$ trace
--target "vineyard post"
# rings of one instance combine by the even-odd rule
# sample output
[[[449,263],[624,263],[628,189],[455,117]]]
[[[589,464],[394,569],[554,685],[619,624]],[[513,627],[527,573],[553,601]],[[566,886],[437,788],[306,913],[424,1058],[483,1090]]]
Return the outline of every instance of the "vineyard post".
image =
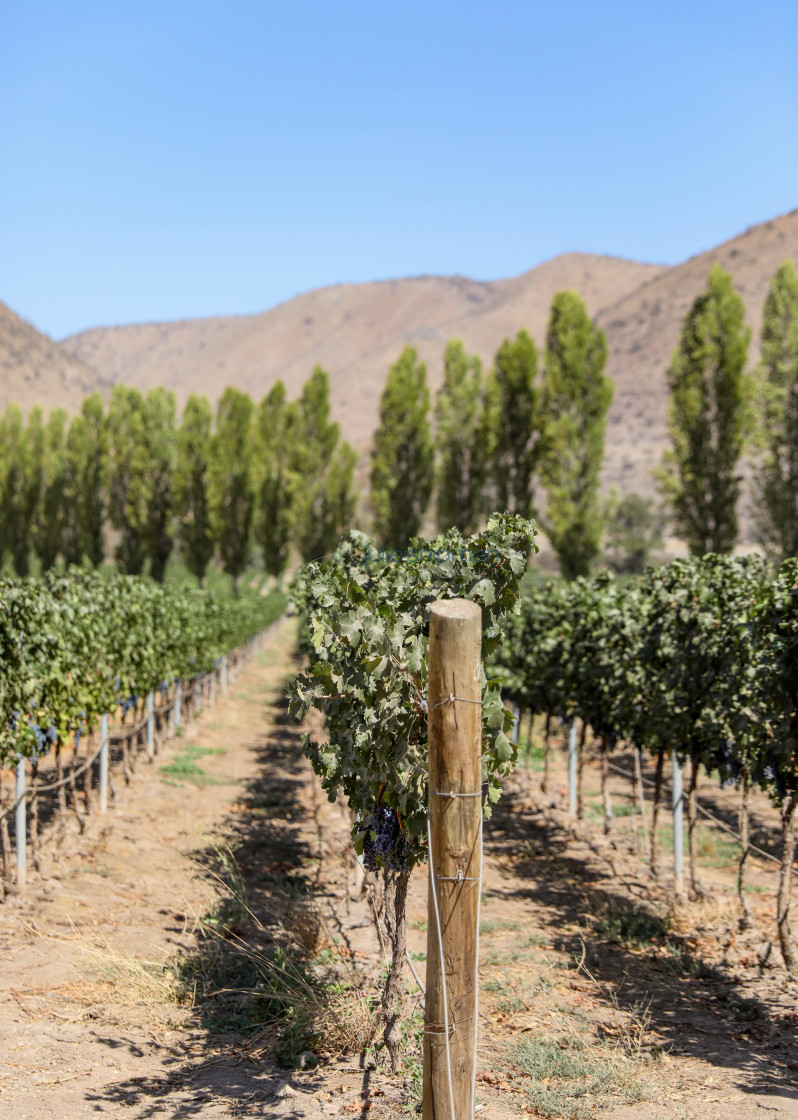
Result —
[[[27,878],[26,860],[27,852],[26,801],[26,761],[24,757],[20,757],[17,762],[16,769],[16,802],[15,813],[17,888],[21,891],[25,889]]]
[[[513,745],[517,745],[519,741],[520,728],[521,712],[520,707],[518,703],[513,703],[513,716],[512,739]]]
[[[176,683],[176,692],[174,710],[174,722],[175,732],[180,727],[182,719],[182,714],[181,710],[182,706],[182,680],[178,680]]]
[[[568,756],[568,780],[569,802],[569,812],[571,816],[576,816],[577,810],[577,738],[576,719],[572,717],[569,727]]]
[[[226,694],[228,686],[227,670],[228,672],[227,663],[227,658],[225,654],[221,660],[221,690],[222,694]]]
[[[454,599],[435,602],[430,609],[429,670],[429,867],[427,958],[423,1075],[423,1120],[472,1120],[474,1112],[477,1015],[479,903],[480,899],[482,802],[481,793],[481,608],[470,600]]]
[[[103,813],[107,812],[108,804],[108,773],[109,751],[109,720],[108,713],[103,713],[101,717],[101,746],[99,758],[99,811]]]
[[[684,897],[683,846],[683,791],[682,772],[675,748],[672,752],[672,766],[673,770],[672,785],[673,831],[674,873],[674,889],[676,898]]]
[[[147,713],[146,736],[146,752],[149,760],[153,760],[154,750],[154,694],[151,690],[147,697]]]

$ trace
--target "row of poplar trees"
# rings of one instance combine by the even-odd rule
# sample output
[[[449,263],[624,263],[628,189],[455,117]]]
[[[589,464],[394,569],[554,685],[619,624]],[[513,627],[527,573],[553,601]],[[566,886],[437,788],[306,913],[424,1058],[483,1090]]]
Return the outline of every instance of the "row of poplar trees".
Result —
[[[9,559],[18,576],[28,574],[34,554],[45,571],[59,562],[102,564],[111,527],[117,564],[128,574],[148,573],[161,582],[176,545],[185,564],[201,583],[215,554],[236,585],[249,561],[253,544],[259,547],[266,571],[279,576],[293,546],[305,560],[330,552],[354,518],[356,501],[353,480],[356,456],[329,418],[329,377],[318,367],[307,381],[298,400],[289,403],[280,381],[257,406],[247,393],[228,387],[214,412],[206,397],[191,395],[179,420],[174,393],[158,388],[144,394],[132,387],[116,386],[106,412],[99,393],[88,397],[71,423],[65,410],[53,409],[45,421],[41,408],[32,408],[26,424],[20,409],[11,404],[0,419],[0,564]]]
[[[484,376],[479,357],[467,353],[461,341],[450,341],[445,351],[443,383],[435,400],[435,435],[430,422],[430,398],[425,369],[412,348],[406,348],[389,372],[380,407],[380,420],[371,461],[371,504],[377,543],[385,549],[402,549],[419,530],[430,506],[441,532],[455,526],[465,533],[472,532],[490,511],[498,509],[540,518],[568,578],[587,573],[601,547],[608,509],[599,492],[607,416],[613,393],[612,381],[605,375],[606,341],[575,291],[556,293],[550,310],[540,377],[538,348],[526,330],[500,344],[490,373]],[[546,491],[545,510],[536,509],[535,492],[538,482]]]
[[[716,264],[710,271],[706,289],[696,298],[684,320],[680,340],[667,373],[670,396],[669,425],[671,444],[658,477],[677,534],[685,540],[692,554],[730,553],[739,537],[739,508],[743,485],[742,458],[747,452],[750,462],[752,497],[751,511],[759,542],[774,562],[798,555],[798,274],[792,260],[786,260],[771,279],[763,310],[760,363],[752,373],[747,366],[751,331],[745,324],[745,308],[729,274]]]

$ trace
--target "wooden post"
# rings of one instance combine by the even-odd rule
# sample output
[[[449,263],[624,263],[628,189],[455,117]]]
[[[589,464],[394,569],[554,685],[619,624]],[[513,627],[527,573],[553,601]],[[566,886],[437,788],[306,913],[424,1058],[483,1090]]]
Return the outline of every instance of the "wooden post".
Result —
[[[228,673],[227,658],[225,654],[221,659],[220,674],[220,686],[222,694],[226,694],[228,687]]]
[[[473,1120],[474,1110],[477,1014],[479,905],[480,897],[482,801],[481,792],[481,609],[470,600],[454,599],[432,603],[429,648],[429,802],[430,860],[423,1082],[423,1120]]]
[[[27,836],[26,813],[26,762],[24,758],[19,757],[16,768],[16,797],[15,820],[16,864],[16,879],[17,889],[22,892],[25,888],[27,881]]]
[[[677,898],[682,898],[684,894],[683,847],[683,791],[682,772],[675,748],[672,752],[672,767],[673,771],[672,782],[673,832],[674,868],[674,892]]]
[[[569,812],[571,816],[577,816],[577,738],[576,719],[572,717],[569,727],[568,754],[568,768]]]
[[[176,692],[174,708],[174,724],[175,732],[181,726],[182,720],[182,680],[178,680],[176,684]]]
[[[101,717],[101,746],[99,758],[99,810],[101,814],[107,812],[108,806],[108,781],[109,759],[109,720],[108,713],[103,713]]]

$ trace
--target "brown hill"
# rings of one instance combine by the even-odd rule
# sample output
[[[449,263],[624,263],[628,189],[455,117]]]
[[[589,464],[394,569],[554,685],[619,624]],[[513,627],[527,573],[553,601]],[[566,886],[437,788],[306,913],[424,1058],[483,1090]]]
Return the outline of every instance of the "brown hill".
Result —
[[[333,409],[346,437],[361,450],[367,446],[377,422],[378,403],[388,367],[407,343],[415,346],[427,363],[433,388],[441,382],[443,348],[450,337],[460,337],[488,363],[502,339],[524,327],[542,339],[552,294],[562,288],[578,288],[593,314],[659,273],[658,267],[618,259],[574,253],[555,258],[517,278],[483,283],[460,277],[424,277],[328,287],[306,293],[261,314],[243,317],[214,318],[90,330],[69,338],[62,344],[75,355],[113,379],[146,388],[162,384],[175,389],[181,400],[194,390],[216,399],[227,384],[236,385],[259,399],[279,377],[295,396],[315,364],[322,364],[331,374]]]
[[[71,410],[77,409],[84,397],[95,390],[109,391],[110,382],[67,350],[23,320],[0,301],[0,411],[4,410],[8,403],[16,403],[26,411],[37,403],[47,408],[61,406]]]
[[[798,210],[758,226],[673,268],[573,252],[553,259],[516,278],[484,283],[460,277],[424,277],[328,287],[311,291],[262,314],[89,330],[65,340],[63,347],[110,379],[147,387],[162,384],[175,388],[181,400],[194,390],[216,399],[228,383],[261,397],[279,376],[293,396],[316,363],[330,370],[333,386],[333,408],[346,437],[362,451],[367,447],[377,421],[378,402],[388,367],[406,343],[416,346],[429,368],[432,387],[440,384],[443,348],[448,338],[459,337],[488,364],[501,340],[526,326],[541,345],[553,292],[565,288],[577,289],[608,336],[608,370],[617,384],[608,429],[605,483],[622,491],[652,492],[651,467],[660,460],[666,439],[667,396],[665,374],[687,308],[704,286],[710,265],[716,261],[731,271],[754,330],[752,363],[758,355],[758,332],[766,289],[778,265],[788,256],[798,260]]]

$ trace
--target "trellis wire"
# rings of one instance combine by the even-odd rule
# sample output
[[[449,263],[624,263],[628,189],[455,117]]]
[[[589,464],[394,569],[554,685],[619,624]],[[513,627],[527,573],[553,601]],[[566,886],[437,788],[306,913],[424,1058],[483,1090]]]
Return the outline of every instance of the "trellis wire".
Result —
[[[60,780],[40,784],[35,787],[35,795],[53,792],[72,783],[83,774],[99,759],[99,812],[106,813],[109,771],[109,746],[111,741],[132,740],[146,730],[145,750],[150,761],[153,757],[155,714],[167,721],[170,713],[174,713],[174,731],[181,725],[182,681],[177,680],[176,698],[156,710],[154,706],[154,693],[148,693],[146,715],[139,723],[109,735],[109,713],[102,713],[100,721],[100,744],[90,757]],[[15,769],[15,796],[13,802],[0,810],[0,821],[13,813],[15,820],[15,833],[17,889],[25,889],[27,873],[27,800],[29,792],[26,779],[26,758],[19,757]],[[279,620],[277,620],[234,652],[237,662],[245,652],[258,653]],[[222,658],[219,670],[223,694],[227,689],[227,655]],[[197,715],[196,688],[201,687],[201,682],[195,682],[195,702],[193,715]],[[205,675],[202,680],[215,676],[216,669]]]

